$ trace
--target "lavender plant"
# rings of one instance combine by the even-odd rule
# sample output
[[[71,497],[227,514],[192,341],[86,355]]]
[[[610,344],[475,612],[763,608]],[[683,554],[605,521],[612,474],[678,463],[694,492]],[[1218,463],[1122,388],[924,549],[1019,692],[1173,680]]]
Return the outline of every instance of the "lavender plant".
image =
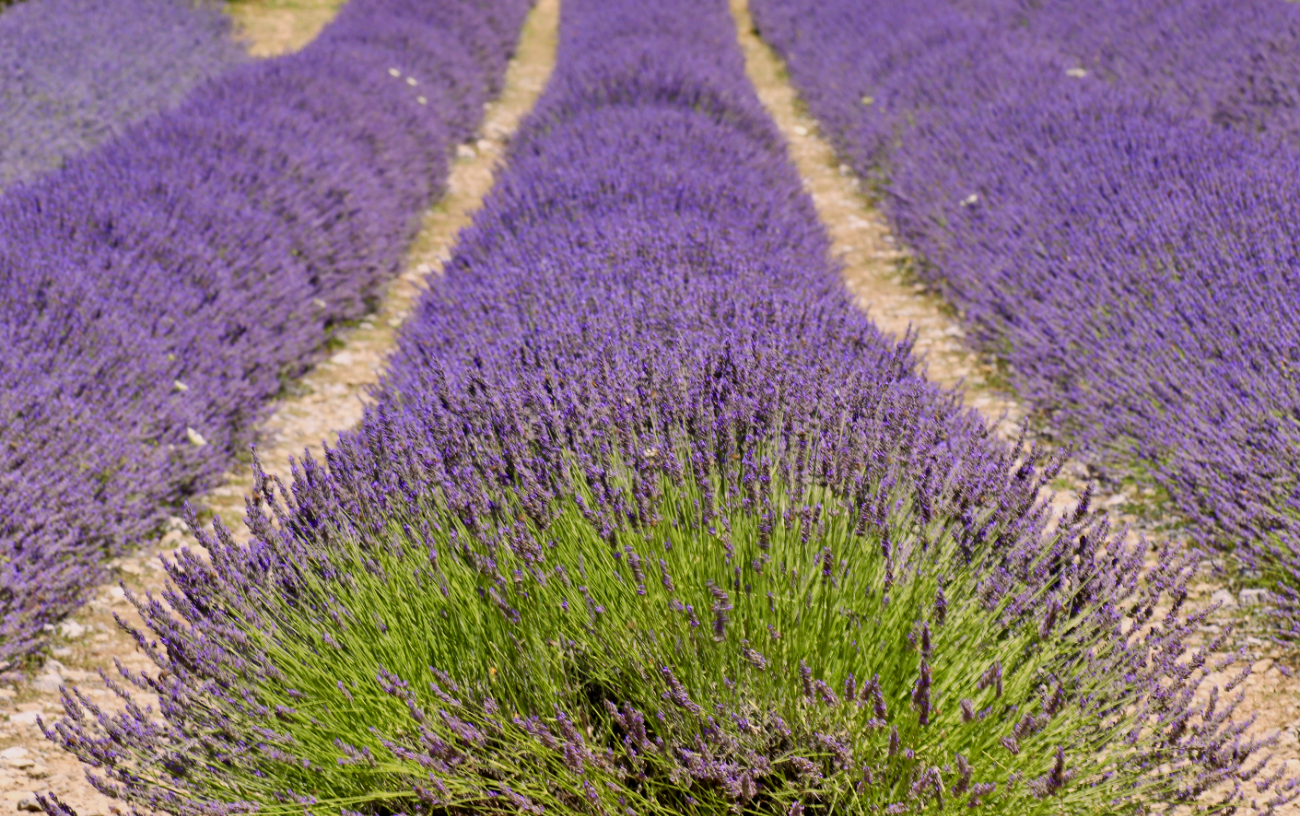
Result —
[[[1223,689],[1203,689],[1219,640],[1193,652],[1186,641],[1201,617],[1180,612],[1193,562],[1166,551],[1143,578],[1144,547],[1126,547],[1083,507],[1056,527],[1038,497],[1059,463],[991,437],[977,417],[918,375],[907,344],[890,342],[853,305],[828,258],[826,238],[773,127],[749,87],[724,3],[570,0],[563,8],[559,64],[542,101],[520,130],[499,183],[415,313],[361,428],[296,467],[291,486],[260,474],[247,508],[253,544],[238,546],[220,525],[168,568],[172,585],[162,598],[133,598],[148,627],[135,637],[161,670],[124,679],[159,699],[157,711],[131,703],[115,714],[73,689],[47,735],[88,763],[98,788],[137,807],[178,814],[273,813],[714,813],[1137,812],[1162,804],[1241,804],[1250,782],[1270,806],[1290,799],[1295,784],[1262,777],[1247,758],[1261,746],[1234,717],[1237,679]],[[50,796],[47,813],[72,813]]]
[[[9,662],[40,646],[40,628],[78,605],[85,588],[100,582],[99,560],[158,528],[165,513],[218,476],[246,443],[257,418],[285,380],[316,358],[334,325],[363,315],[398,264],[426,203],[441,191],[452,146],[470,135],[501,78],[528,5],[525,0],[471,1],[360,0],[349,4],[307,50],[237,69],[197,91],[184,105],[132,128],[124,136],[29,185],[19,185],[0,198],[0,660]]]
[[[763,0],[754,4],[765,35],[788,56],[793,76],[833,139],[880,194],[899,231],[923,258],[917,273],[940,288],[960,309],[977,343],[1003,360],[1018,392],[1057,432],[1083,443],[1094,459],[1170,498],[1197,544],[1234,551],[1271,575],[1269,586],[1292,600],[1300,584],[1300,495],[1294,475],[1298,400],[1293,369],[1300,344],[1296,307],[1296,210],[1288,186],[1298,167],[1285,104],[1246,104],[1239,128],[1209,111],[1233,107],[1225,86],[1200,81],[1218,69],[1268,73],[1269,63],[1246,59],[1258,38],[1236,50],[1193,49],[1177,36],[1215,19],[1230,31],[1259,30],[1268,16],[1278,37],[1293,29],[1297,10],[1287,4],[1233,7],[1191,3],[1152,12],[1154,20],[1178,20],[1179,27],[1135,22],[1155,6],[1119,16],[1115,54],[1101,48],[1109,27],[1074,36],[1092,12],[1051,2],[1028,16],[1028,28],[1012,26],[1007,4],[961,3],[985,12],[964,14],[948,3],[874,3],[869,15],[853,4]],[[1184,44],[1170,49],[1138,48],[1138,42],[1165,36]],[[1100,57],[1083,59],[1070,49],[1095,47]],[[1208,30],[1187,42],[1214,39]],[[1177,68],[1199,58],[1196,70]]]
[[[167,0],[36,0],[19,4],[0,16],[0,149],[0,189],[34,177],[124,131],[129,126],[157,112],[179,104],[193,88],[246,61],[244,51],[231,35],[230,26],[218,3],[192,3]]]
[[[259,542],[263,571],[248,573],[248,555],[228,540],[204,539],[214,563],[185,559],[181,603],[202,635],[188,634],[157,605],[143,607],[168,649],[166,680],[135,679],[164,698],[165,727],[138,710],[114,723],[85,696],[68,697],[74,721],[56,727],[55,737],[107,772],[111,790],[139,805],[176,813],[257,812],[542,812],[726,813],[965,811],[972,807],[1014,813],[1124,812],[1140,801],[1183,801],[1236,775],[1240,726],[1229,722],[1232,706],[1201,705],[1166,724],[1148,688],[1164,679],[1174,695],[1193,692],[1200,669],[1162,679],[1169,666],[1146,664],[1137,629],[1154,615],[1158,594],[1116,584],[1110,558],[1098,558],[1105,531],[1073,520],[1054,532],[1049,545],[1017,535],[1015,514],[979,513],[986,534],[1018,538],[1020,553],[972,544],[959,516],[924,519],[922,503],[936,498],[852,472],[864,484],[858,499],[838,496],[790,455],[762,462],[760,446],[748,466],[671,476],[651,466],[610,465],[596,484],[573,472],[574,495],[548,505],[544,524],[531,517],[528,498],[515,492],[500,508],[521,521],[472,527],[434,502],[394,512],[362,534],[326,522],[312,539],[280,531]],[[651,515],[611,529],[600,495],[613,489]],[[265,507],[284,512],[267,482],[251,518],[270,530]],[[1186,565],[1170,560],[1157,578],[1182,587]],[[1189,633],[1180,621],[1155,636],[1171,646]],[[1123,574],[1137,567],[1141,552],[1123,552]],[[90,737],[96,719],[117,738]],[[911,453],[877,439],[887,456]],[[1128,624],[1114,602],[1133,604]],[[662,457],[691,460],[686,448]]]

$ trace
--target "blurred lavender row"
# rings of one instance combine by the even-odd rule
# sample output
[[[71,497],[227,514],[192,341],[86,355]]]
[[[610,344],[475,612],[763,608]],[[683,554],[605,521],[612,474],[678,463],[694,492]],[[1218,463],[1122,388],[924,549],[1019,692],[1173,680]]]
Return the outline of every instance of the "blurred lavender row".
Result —
[[[865,15],[858,3],[755,0],[762,33],[787,56],[793,77],[826,130],[856,169],[879,190],[896,227],[923,258],[917,272],[953,299],[981,345],[1006,362],[1018,392],[1062,432],[1171,497],[1197,542],[1236,550],[1294,588],[1300,583],[1300,485],[1296,469],[1300,439],[1300,203],[1293,192],[1300,156],[1290,139],[1291,105],[1242,104],[1229,83],[1209,83],[1204,77],[1250,75],[1255,86],[1294,81],[1294,75],[1269,73],[1257,40],[1200,54],[1197,71],[1185,67],[1216,34],[1195,26],[1221,19],[1229,30],[1293,32],[1300,9],[1287,3],[1218,5],[1218,17],[1202,15],[1201,4],[1160,5],[1181,27],[1094,30],[1085,39],[1104,57],[1107,38],[1121,40],[1123,57],[1079,59],[1060,37],[1035,37],[1036,30],[1077,30],[1080,15],[1073,4],[1044,3],[1027,30],[993,14],[965,14],[943,1],[876,0]],[[1142,51],[1143,39],[1176,38],[1181,30],[1190,46]],[[1216,117],[1223,105],[1251,113]]]
[[[333,323],[362,316],[398,265],[423,209],[442,190],[452,147],[472,134],[486,102],[498,89],[528,6],[527,0],[354,0],[307,50],[233,70],[174,110],[134,127],[104,147],[0,198],[0,565],[0,659],[32,649],[38,628],[77,604],[102,555],[118,552],[157,526],[168,507],[210,483],[245,445],[268,400],[319,351]]]
[[[230,21],[213,0],[27,0],[0,12],[0,190],[17,182],[30,180],[159,111],[179,104],[194,87],[248,60],[242,46],[232,38]]]
[[[114,715],[71,695],[55,738],[104,775],[101,785],[143,808],[176,813],[231,813],[279,803],[349,807],[348,814],[476,812],[652,813],[898,813],[1000,802],[1009,813],[1127,809],[1131,796],[1187,802],[1224,781],[1251,778],[1242,761],[1257,747],[1225,707],[1195,703],[1205,657],[1181,664],[1193,626],[1176,612],[1193,565],[1165,553],[1148,588],[1138,579],[1144,552],[1109,537],[1082,506],[1053,533],[1038,497],[1058,463],[991,438],[980,419],[918,374],[908,346],[886,339],[854,305],[828,256],[828,242],[775,129],[748,85],[732,22],[721,0],[567,0],[555,77],[514,141],[500,181],[406,326],[374,406],[324,459],[300,462],[288,487],[261,475],[249,505],[250,546],[201,533],[212,562],[182,553],[166,605],[140,600],[162,680],[131,674],[133,684],[161,697],[162,724],[141,708]],[[1141,629],[1158,608],[1173,611],[1153,630]]]
[[[1261,134],[1296,143],[1300,140],[1300,9],[1292,2],[1272,0],[1154,0],[1138,3],[1116,0],[1079,3],[1068,0],[955,0],[958,6],[976,17],[1008,30],[1021,29],[1025,35],[1060,52],[1075,71],[1081,70],[1105,82],[1158,99],[1164,105],[1235,130]]]

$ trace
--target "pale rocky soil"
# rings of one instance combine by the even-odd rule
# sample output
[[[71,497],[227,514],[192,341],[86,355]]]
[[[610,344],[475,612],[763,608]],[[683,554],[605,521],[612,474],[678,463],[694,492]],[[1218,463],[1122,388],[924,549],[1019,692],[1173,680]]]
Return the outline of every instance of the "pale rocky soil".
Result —
[[[1002,436],[1015,437],[1026,413],[1013,397],[998,390],[996,369],[963,344],[964,331],[949,306],[908,275],[907,253],[894,241],[884,220],[848,168],[842,164],[793,89],[781,60],[755,34],[745,0],[730,0],[749,73],[761,99],[788,141],[790,154],[830,234],[849,289],[880,328],[900,339],[910,327],[916,334],[916,352],[923,357],[928,377],[947,388],[962,387],[965,404],[981,412]],[[1208,636],[1230,621],[1236,625],[1236,647],[1245,651],[1244,661],[1226,673],[1211,677],[1208,684],[1222,685],[1247,662],[1254,668],[1244,685],[1245,699],[1238,712],[1253,712],[1257,718],[1254,734],[1278,736],[1274,762],[1289,761],[1292,775],[1300,775],[1300,744],[1297,740],[1300,712],[1300,655],[1273,645],[1259,590],[1234,591],[1206,564],[1201,578],[1192,585],[1192,603],[1199,607],[1224,603],[1214,622],[1203,628]],[[1154,543],[1170,540],[1171,521],[1131,488],[1102,482],[1098,485],[1094,506],[1105,506],[1117,528],[1128,525],[1131,543],[1141,536]],[[1058,515],[1074,509],[1081,486],[1098,475],[1081,464],[1071,464],[1050,501]],[[1280,814],[1300,814],[1300,806],[1292,805],[1274,811]]]
[[[313,39],[336,14],[345,0],[230,0],[226,10],[234,18],[237,34],[248,43],[249,53],[257,57],[270,57],[298,51]]]
[[[339,335],[333,355],[296,383],[259,432],[258,454],[267,472],[287,478],[290,459],[331,440],[360,420],[369,388],[377,382],[379,370],[428,275],[437,273],[450,254],[457,232],[467,224],[492,184],[494,170],[520,120],[538,97],[553,67],[559,0],[540,0],[526,23],[517,55],[508,70],[502,96],[488,106],[477,139],[459,146],[445,196],[427,212],[401,276],[391,283],[377,312]],[[115,615],[135,624],[140,620],[119,585],[101,586],[94,600],[54,631],[51,657],[29,672],[25,682],[0,685],[0,813],[39,809],[33,793],[51,791],[83,816],[107,816],[121,812],[121,805],[95,792],[77,761],[46,740],[35,721],[40,716],[48,725],[61,715],[59,685],[76,686],[98,703],[112,709],[113,698],[95,673],[102,668],[115,678],[114,660],[134,671],[154,668],[116,624]],[[300,47],[330,19],[325,10],[339,2],[311,5],[305,19],[249,14],[252,4],[242,2],[233,8],[260,54],[280,53]],[[190,539],[178,517],[161,540],[144,543],[136,555],[113,562],[122,582],[135,593],[160,590],[166,585],[161,560]],[[216,512],[240,539],[248,536],[243,524],[243,496],[252,486],[251,472],[241,467],[200,501],[206,517]],[[289,8],[272,4],[269,11]]]
[[[553,63],[559,0],[542,0],[529,21],[501,99],[489,106],[479,139],[460,147],[446,197],[429,211],[404,273],[391,285],[379,311],[345,333],[333,356],[295,384],[259,432],[259,455],[267,472],[287,477],[290,459],[356,424],[381,365],[428,274],[435,274],[490,185],[495,165],[519,119],[540,93]],[[964,386],[964,401],[990,419],[1003,435],[1014,435],[1024,414],[1014,400],[997,390],[995,369],[965,347],[961,326],[941,300],[908,278],[905,252],[893,242],[887,226],[797,100],[778,58],[753,34],[744,0],[732,0],[750,73],[762,99],[789,141],[791,154],[830,233],[850,289],[880,328],[899,337],[911,326],[930,376],[945,387]],[[53,791],[83,816],[105,816],[118,810],[89,786],[78,763],[45,740],[35,723],[37,715],[49,722],[59,716],[58,685],[77,685],[92,698],[107,703],[111,698],[94,673],[118,661],[132,670],[151,668],[113,619],[138,620],[119,585],[102,586],[93,602],[55,631],[53,655],[24,682],[0,686],[0,811],[34,809],[33,791]],[[1300,662],[1269,645],[1260,605],[1242,605],[1253,598],[1227,590],[1220,579],[1209,575],[1195,587],[1198,603],[1229,600],[1215,626],[1236,620],[1239,642],[1256,670],[1246,685],[1246,706],[1259,714],[1258,729],[1281,734],[1278,758],[1300,761],[1296,737],[1300,676],[1285,677],[1280,668]],[[329,21],[341,0],[246,0],[232,4],[232,11],[254,54],[270,55],[299,49]],[[178,518],[160,541],[147,542],[137,555],[114,563],[123,583],[134,591],[158,591],[165,584],[160,560],[188,539]],[[216,513],[243,538],[242,497],[252,484],[246,467],[233,473],[203,500],[206,511]],[[1163,539],[1165,525],[1142,508],[1141,497],[1113,489],[1100,497],[1118,524],[1128,524],[1155,541]],[[1090,473],[1076,465],[1051,501],[1061,513],[1074,506],[1076,489]]]

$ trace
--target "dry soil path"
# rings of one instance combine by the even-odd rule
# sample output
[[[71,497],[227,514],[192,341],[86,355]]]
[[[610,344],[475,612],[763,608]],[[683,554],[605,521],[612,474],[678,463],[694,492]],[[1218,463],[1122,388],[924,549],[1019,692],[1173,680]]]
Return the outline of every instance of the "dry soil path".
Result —
[[[437,273],[461,228],[466,226],[492,184],[495,167],[523,114],[532,108],[553,67],[558,19],[558,0],[540,0],[527,20],[515,59],[509,65],[502,95],[488,106],[476,141],[459,146],[445,196],[428,211],[401,276],[391,283],[378,311],[347,332],[335,354],[297,382],[259,432],[259,454],[268,472],[287,478],[291,458],[356,424],[361,416],[368,389],[377,381],[380,365],[394,343],[395,331],[407,316],[428,275]],[[46,740],[35,722],[39,716],[49,723],[61,714],[59,686],[74,685],[110,709],[113,698],[96,675],[101,668],[113,675],[115,661],[135,671],[154,668],[115,623],[115,616],[138,621],[120,585],[103,585],[89,604],[57,628],[51,657],[31,672],[25,682],[0,685],[0,814],[37,809],[34,792],[51,791],[83,816],[108,816],[118,808],[90,786],[79,763]],[[265,15],[246,2],[232,8],[256,54],[274,54],[299,48],[327,22],[338,0],[277,5],[274,0]],[[112,562],[122,581],[135,592],[158,591],[166,584],[161,559],[187,539],[180,519],[174,519],[163,539],[146,543],[137,554]],[[253,486],[250,472],[241,467],[203,499],[207,507],[243,538],[243,496]],[[295,20],[290,12],[297,7],[311,10],[305,18]]]
[[[230,0],[226,9],[235,22],[236,30],[241,38],[247,41],[249,53],[256,57],[271,57],[298,51],[313,39],[335,15],[345,0]]]

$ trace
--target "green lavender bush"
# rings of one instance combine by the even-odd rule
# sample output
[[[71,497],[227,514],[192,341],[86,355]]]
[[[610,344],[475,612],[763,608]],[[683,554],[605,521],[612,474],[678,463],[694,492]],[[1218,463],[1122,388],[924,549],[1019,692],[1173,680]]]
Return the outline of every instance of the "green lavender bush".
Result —
[[[1219,729],[1188,739],[1215,710],[1187,705],[1194,682],[1177,683],[1139,642],[1176,643],[1188,624],[1167,619],[1140,633],[1155,613],[1158,591],[1114,585],[1112,558],[1099,557],[1105,529],[1081,514],[1059,525],[1045,545],[1017,554],[970,543],[972,525],[990,542],[1017,536],[1006,516],[927,517],[912,488],[871,483],[866,504],[817,486],[796,487],[769,464],[730,484],[714,473],[638,486],[635,469],[620,465],[593,487],[575,465],[571,478],[581,487],[541,525],[515,496],[516,523],[475,530],[435,503],[395,514],[365,537],[336,526],[318,530],[319,557],[303,564],[302,551],[258,554],[295,570],[264,585],[235,586],[227,633],[249,659],[248,671],[186,696],[178,721],[237,735],[257,735],[244,756],[227,747],[183,763],[186,794],[270,814],[310,812],[558,812],[647,814],[961,812],[975,806],[997,814],[1129,812],[1142,801],[1176,801],[1196,784],[1191,760]],[[608,489],[650,494],[644,523],[613,530],[592,509]],[[155,762],[135,764],[130,773],[162,790],[176,771],[154,745]],[[1183,563],[1166,559],[1148,580],[1178,586]],[[210,568],[192,559],[184,569],[215,582],[227,569],[219,554]],[[192,752],[194,738],[159,727],[177,757]],[[182,663],[203,659],[198,640],[170,658]],[[1135,564],[1141,556],[1108,542],[1113,557]]]

